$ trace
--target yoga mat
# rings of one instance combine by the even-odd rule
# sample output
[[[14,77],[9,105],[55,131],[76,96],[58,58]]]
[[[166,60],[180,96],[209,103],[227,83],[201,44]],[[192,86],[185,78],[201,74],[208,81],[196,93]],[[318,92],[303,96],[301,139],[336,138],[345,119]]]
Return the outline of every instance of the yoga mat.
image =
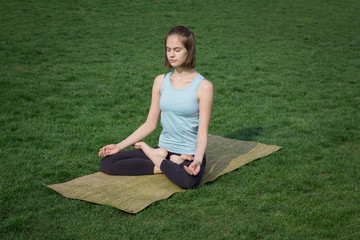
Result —
[[[113,176],[99,172],[92,174],[77,178],[71,181],[63,183],[50,185],[44,185],[68,198],[77,199],[99,204],[109,205],[129,213],[137,213],[156,201],[168,198],[175,193],[186,191],[180,188],[171,182],[162,174],[138,176]],[[219,136],[209,135],[207,151],[206,150],[207,164],[200,186],[208,182],[213,181],[220,176],[236,169],[254,160],[268,155],[282,148],[274,145],[266,145],[261,143],[250,141],[243,141],[226,138]]]

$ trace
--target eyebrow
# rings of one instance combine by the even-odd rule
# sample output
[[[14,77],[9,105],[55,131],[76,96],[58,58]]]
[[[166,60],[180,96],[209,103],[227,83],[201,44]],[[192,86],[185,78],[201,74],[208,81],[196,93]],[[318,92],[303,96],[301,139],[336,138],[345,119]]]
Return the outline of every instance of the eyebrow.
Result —
[[[183,47],[174,47],[173,49],[181,49],[185,47]],[[171,49],[170,47],[167,46],[165,47]]]

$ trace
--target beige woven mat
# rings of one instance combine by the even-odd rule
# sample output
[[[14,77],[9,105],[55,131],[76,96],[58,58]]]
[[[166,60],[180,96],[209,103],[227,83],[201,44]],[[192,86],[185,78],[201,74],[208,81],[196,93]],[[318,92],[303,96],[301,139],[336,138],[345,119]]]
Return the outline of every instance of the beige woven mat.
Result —
[[[142,210],[152,203],[156,201],[170,197],[173,193],[187,191],[178,187],[167,179],[163,174],[139,176],[112,176],[99,172],[81,177],[68,182],[46,186],[52,189],[67,198],[78,199],[94,203],[109,205],[130,213],[136,213]],[[209,135],[209,141],[206,153],[207,159],[207,166],[202,180],[201,185],[207,182],[214,181],[217,177],[234,170],[254,160],[268,155],[280,149],[282,147],[271,145],[267,145],[255,142],[236,140],[213,135]]]

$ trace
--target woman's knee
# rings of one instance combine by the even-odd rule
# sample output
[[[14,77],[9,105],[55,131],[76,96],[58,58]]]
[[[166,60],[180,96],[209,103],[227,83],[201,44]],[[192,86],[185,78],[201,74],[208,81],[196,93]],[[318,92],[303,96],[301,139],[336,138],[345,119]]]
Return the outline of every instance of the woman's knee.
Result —
[[[174,183],[180,187],[184,189],[189,189],[197,187],[199,185],[201,178],[200,176],[195,176],[189,175],[184,169],[184,172],[178,176],[178,177]]]
[[[196,181],[194,181],[186,179],[183,179],[178,183],[177,184],[180,188],[187,189],[195,188],[198,184],[198,182]]]
[[[100,161],[100,171],[107,174],[111,175],[112,173],[111,161],[109,161],[110,159],[106,157],[104,158]]]
[[[163,160],[161,165],[160,167],[162,171],[167,177],[170,181],[181,188],[186,189],[188,189],[196,187],[199,183],[201,179],[201,175],[197,176],[192,176],[187,173],[184,168],[184,164],[177,164],[169,160]]]

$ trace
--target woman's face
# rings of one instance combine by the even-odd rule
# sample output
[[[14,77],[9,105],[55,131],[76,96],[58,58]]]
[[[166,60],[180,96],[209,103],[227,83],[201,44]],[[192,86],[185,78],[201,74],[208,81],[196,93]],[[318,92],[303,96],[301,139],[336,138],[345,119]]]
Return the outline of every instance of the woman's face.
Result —
[[[185,62],[187,54],[187,51],[185,47],[181,41],[179,36],[177,35],[172,35],[168,36],[166,44],[167,58],[170,63],[172,66],[173,67],[178,67],[182,65]]]

